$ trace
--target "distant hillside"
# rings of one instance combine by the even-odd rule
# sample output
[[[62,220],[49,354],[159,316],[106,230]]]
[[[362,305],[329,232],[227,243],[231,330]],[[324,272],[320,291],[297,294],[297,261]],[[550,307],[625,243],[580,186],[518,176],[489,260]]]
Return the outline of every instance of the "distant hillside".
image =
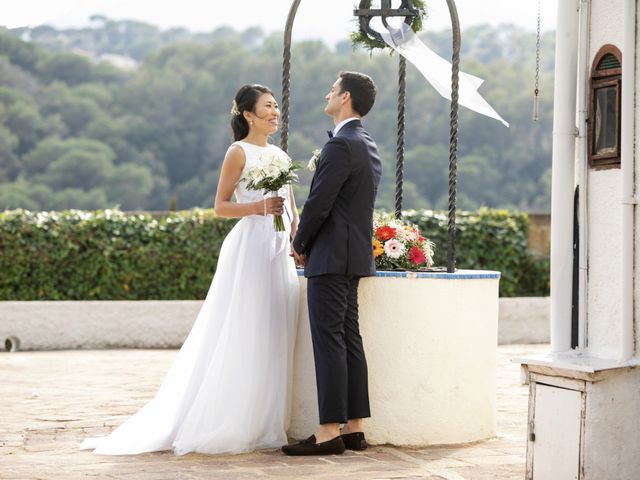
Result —
[[[265,35],[258,27],[239,32],[227,27],[206,34],[177,29],[163,31],[149,24],[94,17],[91,28],[60,30],[49,27],[10,30],[0,29],[0,208],[62,209],[67,208],[96,208],[118,205],[125,209],[168,209],[174,197],[179,208],[211,205],[220,165],[230,140],[228,114],[233,94],[242,83],[260,82],[280,92],[281,76],[282,35]],[[467,111],[461,112],[459,150],[459,207],[471,209],[481,205],[548,212],[550,197],[553,33],[543,37],[541,120],[533,124],[531,116],[536,36],[512,26],[480,26],[463,31],[462,69],[486,79],[481,92],[511,125],[510,130],[491,120]],[[331,120],[323,115],[324,96],[339,70],[352,69],[369,72],[380,87],[377,103],[365,123],[381,147],[386,168],[378,207],[393,208],[397,79],[397,56],[352,50],[348,40],[331,47],[315,40],[294,43],[290,153],[295,160],[307,160],[312,150],[322,145]],[[405,207],[444,208],[447,202],[448,106],[411,66],[408,77]],[[431,47],[448,57],[450,38],[446,32],[428,32],[422,36]],[[305,173],[296,189],[300,203],[305,198],[310,175]]]

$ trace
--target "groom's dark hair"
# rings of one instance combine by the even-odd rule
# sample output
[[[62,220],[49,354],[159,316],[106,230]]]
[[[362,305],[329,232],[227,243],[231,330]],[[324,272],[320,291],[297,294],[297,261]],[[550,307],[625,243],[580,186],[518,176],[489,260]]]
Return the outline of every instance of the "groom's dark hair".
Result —
[[[376,86],[370,76],[357,72],[344,71],[339,73],[341,92],[339,93],[349,92],[352,100],[352,107],[355,112],[362,116],[367,115],[373,106],[375,101],[376,93]]]

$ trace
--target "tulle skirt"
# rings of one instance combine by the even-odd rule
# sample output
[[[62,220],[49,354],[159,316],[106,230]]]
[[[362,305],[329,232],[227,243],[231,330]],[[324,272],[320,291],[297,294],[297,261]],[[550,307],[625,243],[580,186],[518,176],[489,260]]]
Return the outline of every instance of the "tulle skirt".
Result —
[[[250,216],[240,220],[225,239],[220,252],[217,269],[205,301],[189,334],[154,398],[132,417],[106,437],[85,439],[81,449],[93,449],[96,454],[134,454],[153,451],[172,450],[179,455],[191,452],[210,453],[239,453],[286,444],[290,405],[292,364],[298,306],[298,280],[293,260],[289,255],[288,232],[275,233],[272,217]]]

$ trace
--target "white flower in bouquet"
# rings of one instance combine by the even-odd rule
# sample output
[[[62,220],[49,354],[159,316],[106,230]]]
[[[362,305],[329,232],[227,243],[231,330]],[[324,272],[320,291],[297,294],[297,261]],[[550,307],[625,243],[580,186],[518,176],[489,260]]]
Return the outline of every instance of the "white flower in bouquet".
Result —
[[[395,239],[391,239],[384,243],[384,250],[387,255],[391,258],[396,259],[401,257],[405,253],[405,248],[404,244]]]
[[[263,172],[257,169],[248,169],[245,175],[245,180],[248,182],[256,183],[261,181],[262,179],[263,181],[264,176]]]
[[[278,165],[274,163],[273,164],[269,164],[265,166],[263,171],[265,177],[277,178],[279,175],[284,169],[282,168]]]
[[[397,224],[393,224],[392,228],[396,229],[395,230],[395,234],[394,238],[404,243],[408,240],[408,234],[404,227],[405,226],[398,226]]]
[[[291,163],[292,163],[290,158],[283,156],[277,156],[274,165],[276,165],[280,170],[284,170],[290,167]]]
[[[423,248],[423,252],[426,259],[427,266],[431,266],[433,263],[433,258],[434,250],[433,252],[434,243],[426,239],[424,241]]]
[[[419,236],[418,232],[416,230],[409,226],[405,226],[402,230],[402,234],[406,240],[410,242],[414,242],[418,240]]]
[[[265,156],[261,156],[256,164],[247,169],[241,179],[241,181],[245,181],[247,189],[252,190],[261,190],[268,195],[281,189],[282,187],[291,183],[298,179],[295,171],[301,168],[299,164],[292,162],[290,158],[284,153]],[[281,215],[274,215],[274,227],[277,232],[285,231],[284,222]]]

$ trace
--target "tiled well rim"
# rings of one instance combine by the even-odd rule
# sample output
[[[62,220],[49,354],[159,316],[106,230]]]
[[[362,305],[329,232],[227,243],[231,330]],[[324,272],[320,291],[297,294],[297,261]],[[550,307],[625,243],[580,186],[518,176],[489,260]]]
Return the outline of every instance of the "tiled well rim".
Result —
[[[500,272],[495,271],[473,270],[458,270],[454,273],[438,272],[386,271],[377,271],[376,277],[391,278],[427,279],[465,280],[470,279],[500,279]],[[304,273],[302,269],[298,269],[298,275],[302,277]]]

